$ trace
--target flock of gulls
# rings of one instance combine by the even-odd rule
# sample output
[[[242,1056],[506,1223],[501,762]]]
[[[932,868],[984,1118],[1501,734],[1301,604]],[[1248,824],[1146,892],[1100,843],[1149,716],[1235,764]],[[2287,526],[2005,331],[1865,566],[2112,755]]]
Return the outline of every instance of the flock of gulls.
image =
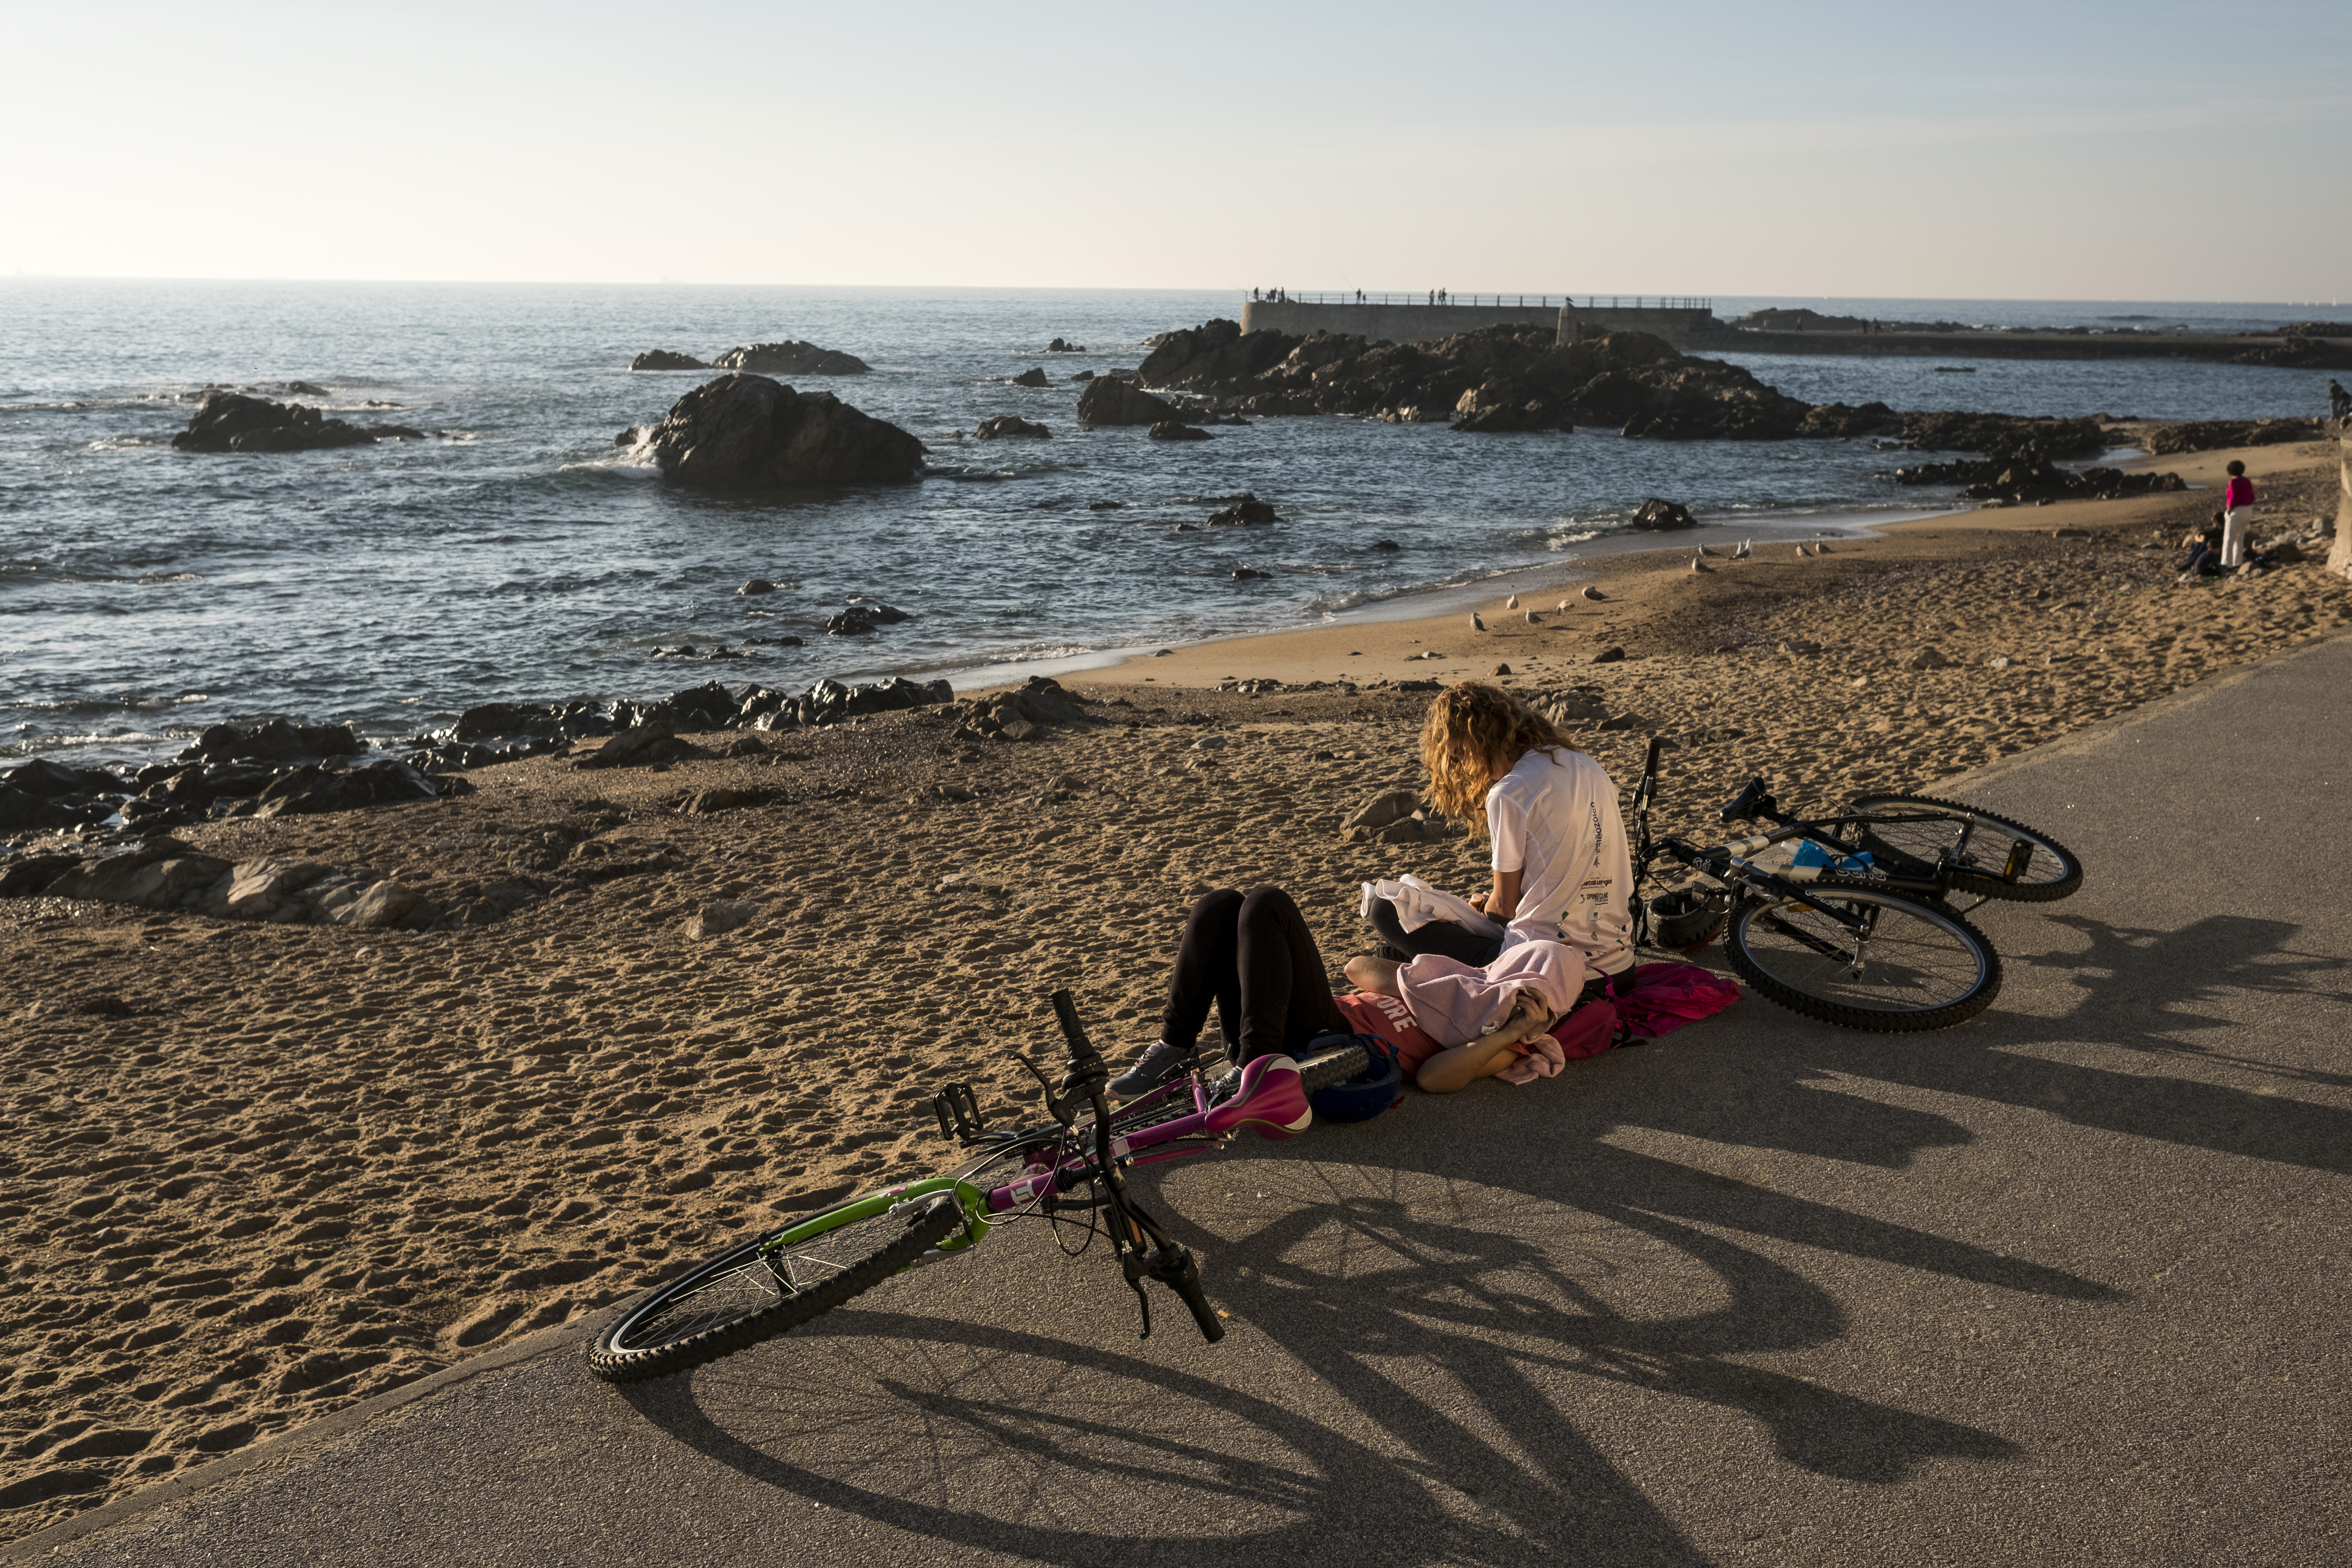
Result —
[[[1704,544],[1697,545],[1688,569],[1695,573],[1705,573],[1713,569],[1706,564],[1707,560],[1724,558],[1735,561],[1748,559],[1753,553],[1751,538],[1725,552],[1713,551]],[[1798,556],[1805,558],[1816,557],[1829,552],[1829,545],[1823,542],[1798,542],[1795,548]],[[1603,602],[1607,597],[1597,586],[1586,585],[1580,591],[1581,597],[1588,601]],[[1488,629],[1481,616],[1474,611],[1471,616],[1473,629],[1482,631]],[[1521,609],[1519,595],[1514,595],[1507,599],[1507,609]],[[1566,613],[1575,601],[1564,598],[1558,605],[1556,613]],[[1530,609],[1524,612],[1526,619],[1529,624],[1541,624],[1538,614]]]

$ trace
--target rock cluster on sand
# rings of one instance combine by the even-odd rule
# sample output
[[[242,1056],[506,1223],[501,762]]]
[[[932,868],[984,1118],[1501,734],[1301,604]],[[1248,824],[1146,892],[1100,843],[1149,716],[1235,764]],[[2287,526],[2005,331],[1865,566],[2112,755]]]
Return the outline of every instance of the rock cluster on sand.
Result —
[[[730,350],[716,357],[710,368],[790,375],[840,375],[866,374],[871,367],[857,356],[797,340],[779,342],[761,342]]]
[[[973,435],[978,439],[1013,437],[1047,438],[1051,433],[1045,424],[1029,422],[1014,416],[1005,415],[986,419],[974,426]]]
[[[954,738],[970,742],[1000,741],[1018,742],[1040,740],[1051,726],[1082,726],[1097,722],[1057,682],[1049,678],[1030,677],[1022,688],[984,700],[958,700],[945,712],[962,721],[953,732]]]
[[[707,363],[688,355],[665,350],[652,350],[638,354],[630,363],[629,369],[634,372],[669,371],[694,371],[713,368]]]
[[[357,426],[341,419],[329,418],[314,408],[217,390],[207,395],[191,419],[187,429],[173,437],[172,445],[177,450],[202,453],[281,453],[357,446],[385,439],[423,439],[425,432],[402,426]]]
[[[2147,428],[2141,439],[2151,455],[2165,456],[2215,449],[2271,445],[2321,439],[2328,434],[2325,420],[2280,418],[2248,421],[2201,421],[2158,424]]]
[[[872,417],[825,393],[800,393],[764,375],[738,373],[705,384],[678,399],[649,440],[650,450],[666,480],[709,489],[769,489],[913,479],[919,474],[925,447],[919,440],[894,425]]]

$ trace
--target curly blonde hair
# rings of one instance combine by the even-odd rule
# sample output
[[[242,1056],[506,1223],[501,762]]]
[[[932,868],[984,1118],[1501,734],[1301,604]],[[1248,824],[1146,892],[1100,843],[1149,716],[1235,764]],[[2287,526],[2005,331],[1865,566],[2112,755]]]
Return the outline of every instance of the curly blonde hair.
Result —
[[[1556,725],[1500,689],[1475,682],[1463,682],[1442,692],[1431,704],[1421,737],[1422,758],[1430,779],[1427,796],[1444,815],[1472,822],[1486,830],[1486,797],[1498,765],[1507,768],[1529,751],[1558,747],[1572,749],[1572,741]]]

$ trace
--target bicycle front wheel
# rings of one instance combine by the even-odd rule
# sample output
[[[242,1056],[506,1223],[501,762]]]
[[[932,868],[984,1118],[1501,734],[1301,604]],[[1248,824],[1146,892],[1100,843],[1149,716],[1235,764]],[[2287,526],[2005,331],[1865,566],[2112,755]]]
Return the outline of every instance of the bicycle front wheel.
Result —
[[[1990,1005],[2001,985],[2000,962],[1986,939],[1967,920],[1948,910],[1879,890],[1839,888],[1795,896],[1741,900],[1726,930],[1725,943],[1733,966],[1749,984],[1770,999],[1807,1016],[1850,1027],[1887,1033],[1938,1029],[1972,1018]],[[1859,930],[1836,917],[1832,910],[1859,921]]]
[[[1854,835],[1882,869],[1907,875],[1932,876],[1940,868],[1952,890],[1993,899],[2032,902],[2056,901],[2080,889],[2084,875],[2079,859],[2057,841],[2012,819],[1957,802],[1918,795],[1873,793],[1851,802],[1838,826]],[[1958,848],[1958,858],[1946,865],[1947,856]]]
[[[907,1268],[965,1224],[954,1193],[945,1191],[909,1213],[894,1214],[870,1198],[772,1230],[697,1266],[650,1293],[600,1334],[588,1347],[587,1358],[593,1373],[609,1382],[630,1382],[681,1372],[772,1337],[830,1310]]]

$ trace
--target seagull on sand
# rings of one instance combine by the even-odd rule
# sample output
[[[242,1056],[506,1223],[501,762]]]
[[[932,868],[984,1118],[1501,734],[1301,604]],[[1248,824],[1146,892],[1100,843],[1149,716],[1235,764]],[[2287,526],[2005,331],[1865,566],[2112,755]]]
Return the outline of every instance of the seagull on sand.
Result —
[[[1475,610],[1471,618],[1474,630],[1484,631],[1487,629],[1483,619]]]
[[[1711,570],[1704,563],[1701,555],[1695,555],[1692,559],[1690,564],[1690,570],[1695,573],[1704,573]]]
[[[1733,552],[1731,559],[1736,560],[1742,560],[1747,559],[1750,556],[1752,549],[1752,540],[1742,542]]]
[[[1581,589],[1581,596],[1589,601],[1601,602],[1605,600],[1605,595],[1595,586],[1588,585]]]
[[[1826,542],[1815,542],[1813,552],[1816,556],[1829,553],[1829,546]]]
[[[1507,608],[1517,609],[1520,607],[1519,597],[1516,595],[1512,595],[1507,604]]]
[[[1701,557],[1710,557],[1713,552],[1702,543],[1696,546],[1697,554]]]
[[[1565,614],[1570,609],[1573,600],[1561,600],[1557,606],[1557,613]]]
[[[1540,625],[1540,618],[1537,613],[1531,610],[1524,612],[1527,623],[1530,625]]]

